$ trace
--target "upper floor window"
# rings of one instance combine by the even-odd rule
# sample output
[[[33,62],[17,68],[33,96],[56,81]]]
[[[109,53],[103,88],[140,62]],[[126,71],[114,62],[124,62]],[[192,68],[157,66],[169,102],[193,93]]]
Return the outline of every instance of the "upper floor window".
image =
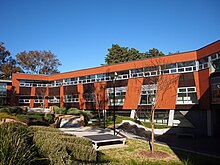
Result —
[[[182,88],[178,88],[177,97],[177,99],[176,104],[198,104],[197,94],[196,91],[196,87],[180,87]]]
[[[124,103],[126,92],[127,87],[116,87],[115,90],[115,105],[119,105],[123,105]],[[111,107],[112,106],[114,105],[114,90],[113,88],[109,88],[107,89],[108,95],[108,103]]]
[[[155,100],[156,96],[156,92],[157,88],[156,84],[153,84],[149,85],[142,85],[141,96],[140,95],[140,100],[139,104],[142,105],[148,105],[152,104]]]

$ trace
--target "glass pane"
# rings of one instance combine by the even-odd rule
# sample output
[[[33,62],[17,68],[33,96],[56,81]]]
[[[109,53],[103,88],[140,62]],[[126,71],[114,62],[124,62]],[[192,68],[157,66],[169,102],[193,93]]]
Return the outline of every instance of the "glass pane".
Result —
[[[178,93],[177,99],[177,103],[183,103],[185,102],[183,101],[187,101],[187,97],[186,93]],[[181,102],[179,102],[179,101],[180,101]]]
[[[186,88],[181,88],[180,87],[179,92],[184,92],[185,93],[186,92]]]
[[[195,92],[195,88],[188,88],[188,92]]]
[[[140,104],[147,104],[147,96],[144,95],[144,97],[142,94]]]
[[[197,97],[196,93],[190,93],[188,94],[189,98],[188,96],[190,103],[196,103],[194,104],[198,103]]]

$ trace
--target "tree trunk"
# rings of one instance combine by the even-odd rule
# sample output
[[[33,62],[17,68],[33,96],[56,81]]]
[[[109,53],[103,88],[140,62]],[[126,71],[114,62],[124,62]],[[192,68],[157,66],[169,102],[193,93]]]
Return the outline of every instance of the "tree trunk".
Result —
[[[98,108],[98,114],[99,126],[101,126],[101,117],[100,112],[100,108]]]
[[[151,144],[152,150],[151,148],[151,153],[154,154],[154,115],[155,109],[153,105],[152,109],[151,120],[151,126],[152,130],[151,135]]]

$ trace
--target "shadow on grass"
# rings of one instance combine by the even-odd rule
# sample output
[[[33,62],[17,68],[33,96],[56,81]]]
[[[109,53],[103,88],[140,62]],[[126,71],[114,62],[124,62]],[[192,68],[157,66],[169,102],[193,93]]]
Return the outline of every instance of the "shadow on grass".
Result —
[[[220,144],[218,139],[216,138],[212,138],[203,136],[191,137],[193,136],[184,135],[180,136],[176,135],[170,135],[166,134],[156,137],[157,142],[158,141],[164,143],[171,148],[176,155],[183,163],[183,164],[198,165],[205,165],[209,164],[212,165],[219,164],[220,160],[220,155],[219,148]]]

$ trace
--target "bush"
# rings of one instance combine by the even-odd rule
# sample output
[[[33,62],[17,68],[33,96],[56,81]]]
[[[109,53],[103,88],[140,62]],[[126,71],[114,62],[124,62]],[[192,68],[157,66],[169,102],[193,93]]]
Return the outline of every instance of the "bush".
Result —
[[[55,119],[55,115],[51,114],[45,114],[44,119],[50,124],[54,123]]]
[[[0,120],[8,118],[6,119],[13,119],[17,121],[20,121],[19,118],[18,118],[15,116],[5,113],[2,113],[1,111],[0,116]]]
[[[90,162],[95,162],[97,157],[97,153],[95,149],[93,148],[92,144],[88,139],[84,138],[77,137],[58,131],[55,128],[31,127],[31,131],[35,131],[34,134],[34,141],[39,150],[40,153],[48,158],[50,162],[50,164],[58,165],[75,164],[79,164],[79,162],[85,163]]]
[[[53,132],[57,132],[64,133],[62,131],[56,128],[41,126],[29,126],[29,130],[34,133],[34,132],[41,131]]]
[[[82,113],[81,110],[80,110],[76,108],[71,108],[67,110],[67,114],[70,115],[78,115]]]
[[[82,110],[80,110],[76,108],[70,108],[69,110],[68,108],[67,114],[70,115],[83,115],[84,117],[84,121],[87,126],[89,120],[92,118],[92,114],[90,112]]]
[[[67,110],[65,107],[63,107],[53,106],[53,107],[55,114],[66,114]]]
[[[43,113],[37,112],[30,112],[25,115],[23,114],[21,115],[17,115],[18,118],[23,122],[27,123],[28,126],[33,125],[49,126],[50,123],[46,120],[45,121],[44,115]]]
[[[0,142],[1,140],[0,147],[0,164],[3,165],[22,165],[29,164],[35,160],[36,158],[36,154],[35,149],[33,144],[32,146],[32,137],[27,127],[18,123],[5,123],[1,125],[0,130]]]
[[[12,107],[6,106],[8,107],[4,107],[0,109],[0,112],[4,112],[10,114],[23,114],[24,112],[24,110],[20,107]]]

